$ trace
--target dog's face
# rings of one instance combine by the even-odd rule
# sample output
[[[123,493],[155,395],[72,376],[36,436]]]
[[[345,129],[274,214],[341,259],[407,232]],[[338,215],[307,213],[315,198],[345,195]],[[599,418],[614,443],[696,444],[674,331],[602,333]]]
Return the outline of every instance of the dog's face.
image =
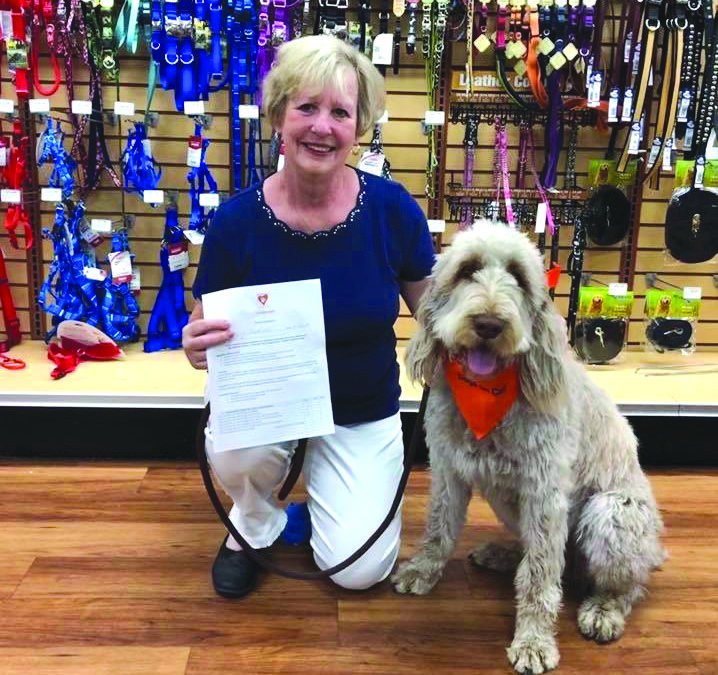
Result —
[[[450,246],[439,258],[433,271],[431,288],[425,300],[421,319],[449,355],[463,363],[466,368],[480,376],[487,376],[514,361],[515,357],[528,351],[532,343],[532,326],[537,313],[546,309],[547,295],[543,263],[537,249],[526,236],[503,225],[489,221],[477,221],[471,228],[458,233]]]

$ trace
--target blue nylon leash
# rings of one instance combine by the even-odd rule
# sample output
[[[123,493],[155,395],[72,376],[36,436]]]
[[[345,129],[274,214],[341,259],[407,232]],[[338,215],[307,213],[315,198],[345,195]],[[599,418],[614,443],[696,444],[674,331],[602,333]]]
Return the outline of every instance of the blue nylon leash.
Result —
[[[148,353],[168,349],[180,349],[182,341],[182,329],[190,317],[185,307],[183,273],[182,269],[172,270],[170,266],[170,254],[175,247],[186,247],[187,243],[182,230],[179,226],[177,209],[173,206],[167,209],[164,236],[160,252],[160,260],[163,276],[160,288],[157,294],[148,325],[147,338],[144,344],[144,351]]]
[[[153,157],[151,153],[144,123],[136,122],[128,132],[128,138],[126,147],[121,157],[121,163],[124,179],[124,188],[127,193],[136,193],[142,196],[145,190],[155,189],[159,183],[163,172]]]

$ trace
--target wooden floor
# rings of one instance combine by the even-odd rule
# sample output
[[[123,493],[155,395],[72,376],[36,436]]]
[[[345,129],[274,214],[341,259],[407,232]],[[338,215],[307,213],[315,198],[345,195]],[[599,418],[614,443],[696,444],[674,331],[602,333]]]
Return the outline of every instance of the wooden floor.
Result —
[[[434,593],[422,598],[398,596],[386,582],[365,593],[348,592],[325,582],[302,582],[264,575],[257,593],[242,601],[226,601],[214,595],[208,572],[222,532],[204,493],[198,472],[190,465],[0,463],[0,674],[137,675],[287,674],[488,675],[512,673],[504,654],[514,627],[512,578],[472,568],[465,558],[472,542],[500,531],[487,505],[475,498],[461,545]],[[665,542],[672,558],[653,577],[649,597],[634,610],[622,640],[603,647],[583,639],[575,626],[577,599],[568,589],[559,624],[560,674],[714,675],[718,667],[718,470],[649,472],[666,524]],[[429,480],[427,471],[413,472],[405,501],[403,556],[409,555],[422,530]],[[275,555],[298,567],[309,568],[307,549],[282,550]]]

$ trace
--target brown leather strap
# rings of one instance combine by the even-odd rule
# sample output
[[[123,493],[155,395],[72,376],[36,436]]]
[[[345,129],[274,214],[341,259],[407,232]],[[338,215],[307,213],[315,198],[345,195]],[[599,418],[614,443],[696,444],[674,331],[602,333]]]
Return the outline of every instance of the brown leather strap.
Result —
[[[399,508],[414,460],[428,400],[429,390],[428,385],[424,390],[409,446],[405,453],[403,472],[398,484],[395,496],[387,515],[375,531],[357,551],[340,563],[328,569],[305,573],[284,569],[275,564],[251,546],[238,531],[230,519],[216,491],[211,476],[205,449],[205,428],[209,420],[210,408],[209,404],[205,407],[198,425],[196,439],[196,452],[203,481],[208,495],[219,517],[229,532],[253,561],[268,571],[290,578],[302,580],[314,580],[329,577],[343,570],[360,558],[381,536],[393,520]]]
[[[659,113],[656,128],[656,137],[649,147],[650,157],[643,180],[648,181],[651,189],[658,189],[658,180],[660,175],[661,157],[675,125],[680,87],[680,80],[684,43],[684,24],[682,27],[678,26],[669,35],[669,46],[667,52],[661,95]],[[655,154],[654,162],[650,164],[650,159]]]
[[[654,51],[656,34],[658,30],[659,24],[649,24],[645,21],[643,29],[643,34],[645,38],[641,55],[641,59],[642,65],[640,69],[639,81],[636,89],[635,102],[634,108],[623,150],[617,164],[617,170],[621,173],[625,171],[629,160],[629,149],[631,136],[634,125],[640,121],[644,106],[647,91]]]

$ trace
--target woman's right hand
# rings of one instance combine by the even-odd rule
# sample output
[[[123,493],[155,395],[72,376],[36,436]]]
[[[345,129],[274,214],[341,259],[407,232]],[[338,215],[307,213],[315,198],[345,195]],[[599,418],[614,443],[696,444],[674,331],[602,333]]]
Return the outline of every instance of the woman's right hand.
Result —
[[[233,337],[229,322],[221,319],[207,320],[203,318],[201,302],[197,302],[187,323],[182,332],[182,346],[189,363],[196,369],[207,369],[207,348],[227,342]]]

